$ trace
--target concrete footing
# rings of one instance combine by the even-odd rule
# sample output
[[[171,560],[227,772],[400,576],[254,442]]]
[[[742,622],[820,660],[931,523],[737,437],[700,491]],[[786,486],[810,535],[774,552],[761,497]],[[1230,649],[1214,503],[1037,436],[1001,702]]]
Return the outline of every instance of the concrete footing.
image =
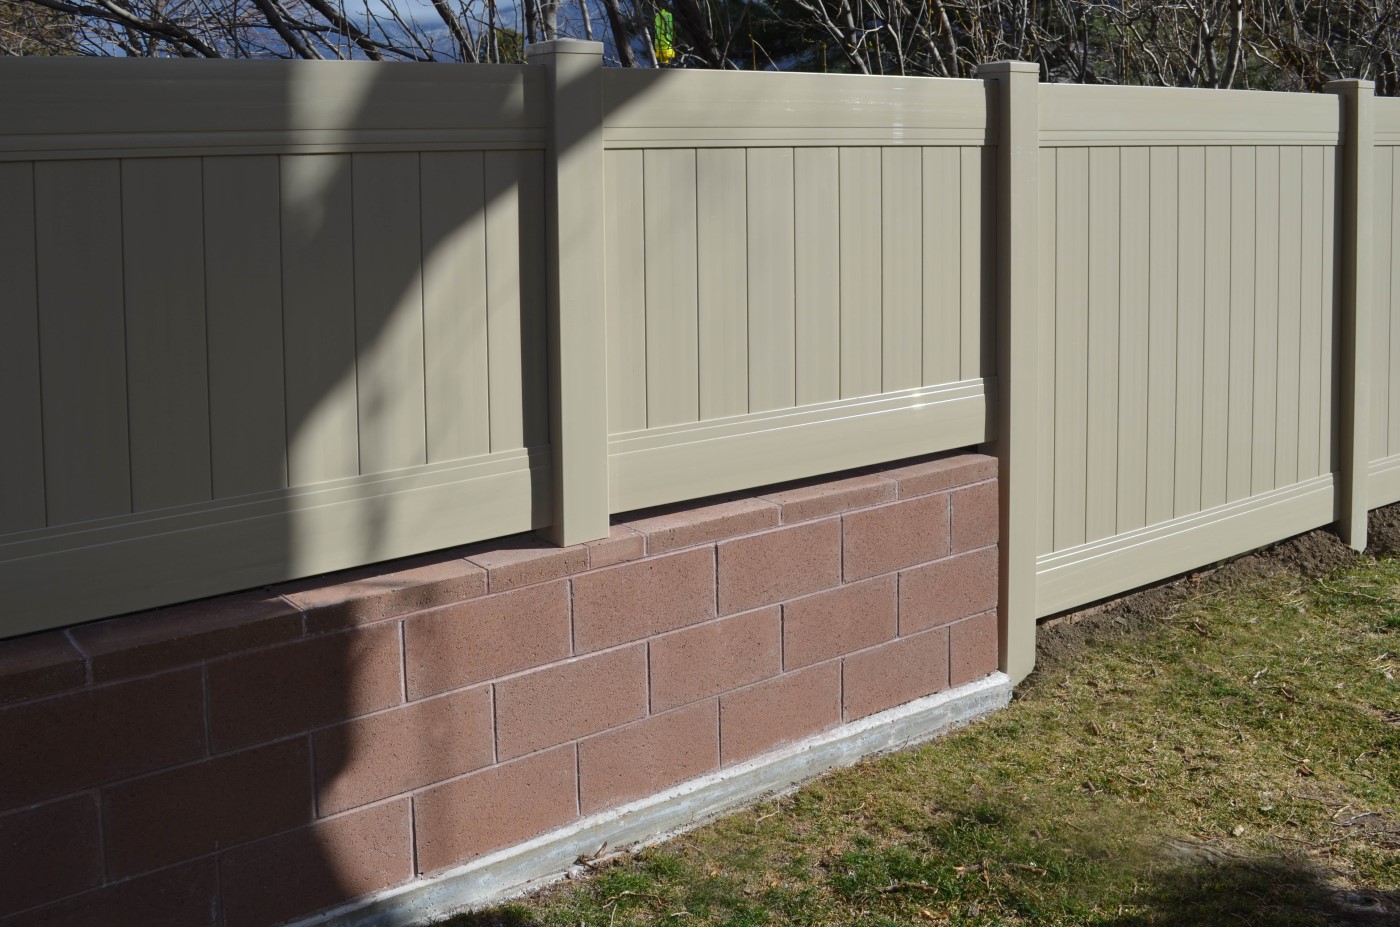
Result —
[[[736,766],[695,779],[630,804],[586,817],[569,825],[431,877],[391,889],[297,923],[295,927],[413,927],[513,897],[584,869],[576,860],[595,856],[604,847],[608,853],[653,845],[759,799],[780,794],[831,769],[853,764],[861,759],[936,738],[1009,704],[1012,687],[1010,679],[999,671],[982,679],[911,702],[789,745]]]

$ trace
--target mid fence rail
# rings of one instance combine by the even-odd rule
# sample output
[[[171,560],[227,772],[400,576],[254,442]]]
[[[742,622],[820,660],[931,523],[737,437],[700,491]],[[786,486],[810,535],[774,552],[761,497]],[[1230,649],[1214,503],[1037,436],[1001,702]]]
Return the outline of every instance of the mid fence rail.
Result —
[[[1034,666],[1035,620],[1335,521],[1351,546],[1364,547],[1367,509],[1400,500],[1400,265],[1400,102],[1374,99],[1370,83],[1339,81],[1321,95],[1040,84],[1034,64],[987,64],[977,80],[603,69],[600,44],[561,41],[532,46],[526,66],[396,67],[364,62],[0,60],[0,434],[0,578],[9,604],[0,632],[8,636],[537,529],[559,545],[606,537],[611,514],[965,446],[988,445],[1000,458],[1002,666],[1016,680]]]

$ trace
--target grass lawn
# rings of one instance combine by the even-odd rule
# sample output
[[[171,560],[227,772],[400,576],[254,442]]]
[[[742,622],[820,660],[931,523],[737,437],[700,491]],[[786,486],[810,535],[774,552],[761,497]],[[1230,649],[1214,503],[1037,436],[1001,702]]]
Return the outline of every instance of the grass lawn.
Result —
[[[1143,925],[1400,925],[1400,654],[1400,560],[1357,559],[1308,581],[1278,570],[1234,570],[1156,591],[1157,611],[1148,620],[1121,605],[1041,633],[1077,642],[1048,656],[1006,711],[941,741],[835,772],[786,797],[737,813],[655,848],[600,864],[594,873],[507,906],[455,918],[451,927],[621,925]]]

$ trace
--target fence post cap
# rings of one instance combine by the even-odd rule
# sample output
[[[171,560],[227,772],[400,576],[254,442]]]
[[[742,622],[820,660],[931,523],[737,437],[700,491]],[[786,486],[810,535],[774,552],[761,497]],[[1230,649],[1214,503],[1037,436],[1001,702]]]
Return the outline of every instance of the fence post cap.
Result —
[[[980,64],[976,72],[978,77],[992,76],[1009,73],[1034,73],[1038,75],[1040,71],[1040,65],[1035,62],[1005,60]]]
[[[1327,82],[1324,86],[1324,91],[1330,93],[1364,92],[1374,92],[1375,85],[1374,81],[1355,79],[1340,79]]]
[[[559,38],[529,45],[526,49],[526,59],[533,57],[560,54],[591,55],[602,58],[604,47],[601,42],[574,39],[570,38]]]

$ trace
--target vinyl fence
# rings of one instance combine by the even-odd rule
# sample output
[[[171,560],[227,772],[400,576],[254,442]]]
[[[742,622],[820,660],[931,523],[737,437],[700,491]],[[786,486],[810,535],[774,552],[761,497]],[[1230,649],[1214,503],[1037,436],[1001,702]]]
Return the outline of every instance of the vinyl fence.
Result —
[[[9,603],[0,635],[28,631],[533,529],[567,544],[605,535],[609,514],[973,444],[990,443],[1002,461],[1003,665],[1018,678],[1032,665],[1035,619],[1335,521],[1362,545],[1366,508],[1400,500],[1400,224],[1400,106],[1351,81],[1324,95],[1039,85],[1034,67],[1003,62],[975,81],[818,75],[603,70],[599,45],[565,42],[536,46],[528,66],[412,66],[308,62],[0,61],[0,435],[0,578]]]

